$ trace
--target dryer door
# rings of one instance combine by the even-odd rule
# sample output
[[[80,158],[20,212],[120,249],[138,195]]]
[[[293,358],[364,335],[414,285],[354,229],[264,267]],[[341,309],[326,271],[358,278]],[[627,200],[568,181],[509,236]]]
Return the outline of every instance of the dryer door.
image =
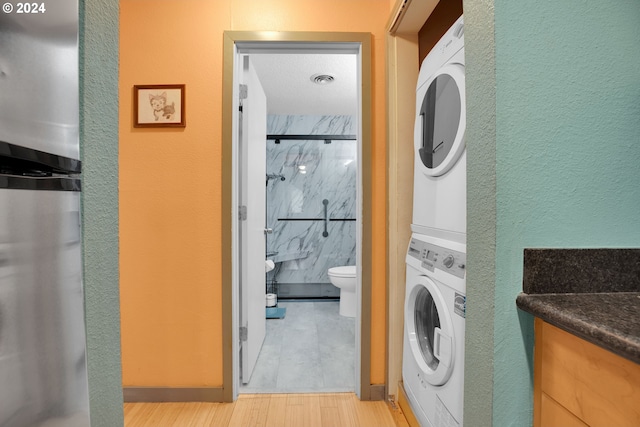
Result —
[[[422,167],[423,173],[429,176],[439,176],[445,174],[459,159],[465,147],[466,110],[465,93],[465,80],[464,67],[459,64],[448,64],[440,69],[431,79],[417,89],[417,111],[414,137],[417,163]]]
[[[444,299],[436,284],[425,276],[418,276],[406,300],[405,315],[405,324],[412,354],[420,369],[429,383],[433,385],[442,385],[449,379],[454,367],[455,341],[452,321]]]

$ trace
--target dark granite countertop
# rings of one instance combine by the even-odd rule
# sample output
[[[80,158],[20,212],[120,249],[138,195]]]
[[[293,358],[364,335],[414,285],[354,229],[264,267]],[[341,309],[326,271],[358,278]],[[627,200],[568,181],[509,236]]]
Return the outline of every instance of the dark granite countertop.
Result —
[[[534,315],[549,323],[636,363],[640,363],[640,292],[614,292],[610,293],[526,294],[522,292],[516,299],[517,306],[521,309]]]
[[[517,307],[549,323],[623,357],[640,364],[640,249],[524,249],[523,292],[516,297]]]

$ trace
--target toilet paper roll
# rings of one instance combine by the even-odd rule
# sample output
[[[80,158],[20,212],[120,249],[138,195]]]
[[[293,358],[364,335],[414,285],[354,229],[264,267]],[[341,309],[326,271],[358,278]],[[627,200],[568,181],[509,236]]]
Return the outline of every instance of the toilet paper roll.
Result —
[[[266,294],[266,307],[273,307],[277,305],[277,295],[275,294],[269,293],[271,294]]]
[[[273,261],[271,260],[266,260],[265,263],[265,272],[268,272],[274,269],[275,267],[275,265]]]

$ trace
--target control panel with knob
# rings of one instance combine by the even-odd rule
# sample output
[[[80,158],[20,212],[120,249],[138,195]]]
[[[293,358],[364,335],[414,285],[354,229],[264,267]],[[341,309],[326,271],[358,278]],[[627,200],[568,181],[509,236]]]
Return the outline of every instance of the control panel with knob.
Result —
[[[444,267],[450,268],[454,265],[455,259],[453,255],[447,255],[443,261],[443,264],[446,266]]]
[[[420,261],[422,267],[430,271],[434,271],[434,269],[439,269],[460,278],[464,278],[465,274],[466,254],[426,242],[412,237],[408,252],[408,256],[412,257]]]

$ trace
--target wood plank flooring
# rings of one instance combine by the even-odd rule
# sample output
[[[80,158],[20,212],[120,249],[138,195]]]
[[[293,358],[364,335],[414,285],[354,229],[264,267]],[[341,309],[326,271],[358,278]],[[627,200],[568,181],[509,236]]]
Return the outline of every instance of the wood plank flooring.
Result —
[[[354,393],[328,393],[324,394],[241,394],[235,403],[124,403],[125,427],[409,427],[400,409],[383,401],[368,402],[359,400]]]

